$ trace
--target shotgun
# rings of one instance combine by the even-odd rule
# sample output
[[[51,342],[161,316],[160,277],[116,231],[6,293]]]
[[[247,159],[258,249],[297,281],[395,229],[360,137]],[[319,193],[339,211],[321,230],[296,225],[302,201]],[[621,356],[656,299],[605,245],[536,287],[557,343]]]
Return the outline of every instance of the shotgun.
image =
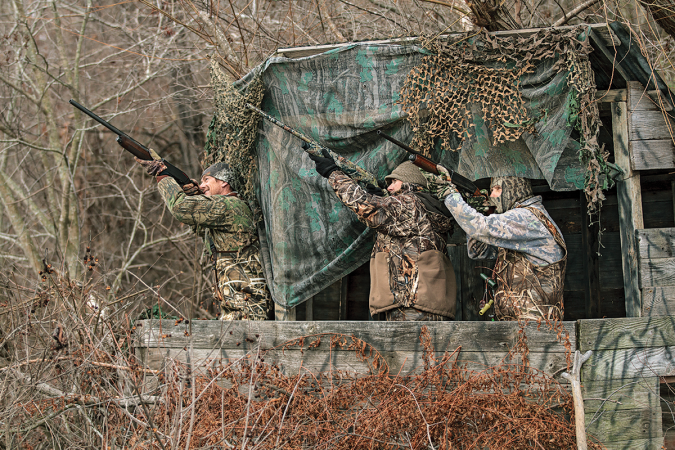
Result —
[[[250,110],[255,112],[265,119],[295,136],[304,141],[302,148],[309,153],[318,156],[324,156],[322,152],[325,149],[333,159],[341,171],[352,178],[365,184],[371,184],[382,191],[381,196],[388,196],[386,189],[382,189],[376,178],[364,169],[333,151],[285,124],[279,120],[247,102],[246,107]]]
[[[412,163],[421,169],[438,176],[440,173],[437,168],[437,164],[432,161],[402,142],[378,130],[377,134],[407,151],[410,155],[409,158]],[[450,175],[450,181],[460,189],[464,190],[472,196],[485,196],[471,180],[449,169]]]
[[[69,103],[117,135],[117,143],[123,148],[141,160],[153,160],[148,148],[144,146],[100,117],[95,114],[91,111],[74,100],[72,98]],[[168,175],[175,179],[181,187],[192,182],[190,178],[183,172],[162,158],[162,163],[166,166],[166,170],[162,172],[162,175]]]

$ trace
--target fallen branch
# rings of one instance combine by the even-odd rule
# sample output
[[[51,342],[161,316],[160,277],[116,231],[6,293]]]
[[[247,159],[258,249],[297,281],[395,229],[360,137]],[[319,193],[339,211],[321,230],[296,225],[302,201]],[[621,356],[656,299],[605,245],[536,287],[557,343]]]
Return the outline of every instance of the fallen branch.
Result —
[[[0,368],[0,373],[11,369],[15,369],[27,365],[36,363],[67,360],[73,360],[77,361],[81,364],[85,362],[92,365],[96,366],[129,371],[141,371],[139,372],[158,374],[163,371],[141,368],[136,368],[125,366],[121,366],[107,363],[92,361],[86,361],[71,357],[58,357],[53,359],[36,359],[24,361],[8,367]]]
[[[564,13],[564,16],[555,22],[552,26],[555,27],[561,26],[565,24],[580,13],[599,2],[599,0],[587,0],[587,1],[579,5],[575,8],[569,13]]]
[[[587,441],[585,427],[585,423],[584,400],[581,392],[580,371],[583,364],[589,359],[593,352],[590,350],[583,354],[582,356],[578,350],[575,353],[572,374],[565,372],[561,376],[571,382],[573,399],[575,410],[575,417],[577,446],[578,450],[587,450]]]

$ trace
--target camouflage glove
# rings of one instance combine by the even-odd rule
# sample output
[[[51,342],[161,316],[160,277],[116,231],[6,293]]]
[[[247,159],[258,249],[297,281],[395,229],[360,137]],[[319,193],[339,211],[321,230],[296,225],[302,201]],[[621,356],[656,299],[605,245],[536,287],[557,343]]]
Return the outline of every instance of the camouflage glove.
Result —
[[[462,194],[465,199],[466,203],[474,209],[484,215],[489,215],[492,205],[489,200],[489,195],[486,189],[480,190],[482,196],[473,196],[469,194]]]
[[[200,195],[203,194],[199,186],[199,182],[197,180],[191,179],[191,183],[183,186],[182,187],[183,192],[188,196]]]
[[[449,180],[450,176],[449,172],[442,166],[438,164],[439,175],[435,175],[427,172],[422,172],[427,180],[428,188],[432,195],[441,200],[450,195],[458,192],[456,186]]]
[[[142,160],[136,157],[135,159],[146,171],[149,175],[154,176],[158,175],[166,169],[166,167],[162,161],[161,157],[153,150],[149,148],[149,152],[153,159],[151,160]]]

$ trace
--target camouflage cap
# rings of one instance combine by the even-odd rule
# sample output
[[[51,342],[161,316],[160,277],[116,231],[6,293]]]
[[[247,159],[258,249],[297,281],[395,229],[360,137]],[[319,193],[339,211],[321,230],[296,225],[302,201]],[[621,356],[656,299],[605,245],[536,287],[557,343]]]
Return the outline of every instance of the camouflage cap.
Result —
[[[385,177],[385,181],[390,182],[395,179],[400,180],[405,183],[410,183],[419,185],[427,189],[427,180],[422,173],[421,170],[410,161],[406,161],[395,168],[393,172]]]
[[[493,177],[491,181],[490,190],[495,186],[500,186],[502,189],[502,194],[498,198],[490,198],[497,207],[496,213],[503,213],[511,209],[517,202],[521,202],[533,196],[530,180],[526,178],[510,176],[502,176],[498,177]]]
[[[210,176],[219,180],[232,184],[233,175],[232,171],[230,167],[227,163],[223,162],[218,162],[208,167],[202,174],[202,178],[206,176]]]

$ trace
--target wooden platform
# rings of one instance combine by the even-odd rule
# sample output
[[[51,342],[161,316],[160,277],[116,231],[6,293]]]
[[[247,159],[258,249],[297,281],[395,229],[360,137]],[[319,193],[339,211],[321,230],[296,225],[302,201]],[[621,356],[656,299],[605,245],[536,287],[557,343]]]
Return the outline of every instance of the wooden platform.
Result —
[[[370,364],[357,356],[354,351],[330,347],[330,335],[353,336],[370,344],[386,361],[391,373],[405,375],[421,370],[423,349],[419,339],[421,328],[426,325],[430,331],[437,357],[460,348],[458,357],[468,368],[479,369],[504,362],[518,363],[507,358],[508,351],[518,340],[518,324],[510,322],[373,322],[335,321],[313,322],[249,322],[193,321],[192,325],[172,320],[148,320],[137,323],[135,352],[149,369],[162,370],[171,359],[191,364],[197,370],[234,360],[252,352],[265,352],[265,360],[279,365],[286,374],[296,374],[301,368],[315,372],[332,370],[367,372]],[[582,370],[582,382],[585,401],[587,432],[601,440],[608,449],[660,449],[663,443],[662,415],[671,413],[661,408],[659,392],[660,381],[675,374],[675,317],[660,317],[582,320],[563,324],[569,334],[570,350],[593,350],[593,354]],[[564,345],[557,341],[555,334],[531,324],[526,329],[532,367],[542,370],[562,382],[561,373],[566,370]],[[303,348],[294,345],[284,349],[285,344],[306,335]],[[322,342],[313,348],[309,345],[320,337]]]

